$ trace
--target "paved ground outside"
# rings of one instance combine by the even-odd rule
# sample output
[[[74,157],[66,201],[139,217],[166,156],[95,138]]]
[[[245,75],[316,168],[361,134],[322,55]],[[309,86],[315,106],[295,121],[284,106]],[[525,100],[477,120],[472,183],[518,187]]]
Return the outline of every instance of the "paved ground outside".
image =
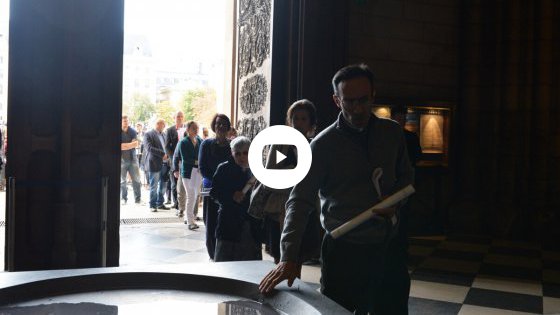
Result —
[[[133,192],[131,187],[129,187],[129,194],[128,198],[131,199],[125,204],[121,204],[121,219],[138,218],[170,218],[175,217],[175,210],[158,210],[158,212],[150,212],[149,205],[149,190],[142,186],[141,193],[142,205],[135,204],[133,200]],[[0,221],[5,223],[6,213],[5,209],[6,205],[6,191],[0,191]]]
[[[121,265],[145,264],[152,260],[138,260],[138,255],[128,255],[139,252],[135,246],[142,246],[138,242],[147,234],[162,229],[165,231],[171,230],[180,231],[184,230],[189,231],[183,222],[183,218],[179,218],[175,216],[175,209],[167,210],[158,210],[158,212],[151,212],[149,208],[149,190],[143,185],[141,189],[142,204],[135,204],[132,188],[129,184],[128,201],[125,205],[121,199],[120,209],[121,225],[120,229],[121,241]],[[0,273],[4,270],[5,230],[5,220],[6,216],[5,205],[6,191],[0,191]],[[199,257],[198,262],[208,260],[207,253],[205,258]],[[193,246],[189,241],[189,244],[184,244],[189,250]],[[199,216],[202,216],[201,202]],[[201,221],[197,221],[199,225],[203,226]],[[203,235],[204,227],[199,233]],[[173,205],[166,205],[169,207]],[[194,243],[200,243],[195,241]],[[153,224],[155,222],[159,223]]]

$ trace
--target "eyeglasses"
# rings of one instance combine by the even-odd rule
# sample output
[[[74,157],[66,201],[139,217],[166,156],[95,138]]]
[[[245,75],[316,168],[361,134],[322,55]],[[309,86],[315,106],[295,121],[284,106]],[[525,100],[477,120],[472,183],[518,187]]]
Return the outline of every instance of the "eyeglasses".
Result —
[[[373,105],[372,98],[369,96],[365,96],[360,98],[354,99],[344,99],[338,96],[336,96],[342,104],[346,107],[350,107],[360,105]]]
[[[242,152],[234,152],[234,155],[237,157],[239,157],[243,155],[246,156],[248,156],[248,151],[244,151]]]

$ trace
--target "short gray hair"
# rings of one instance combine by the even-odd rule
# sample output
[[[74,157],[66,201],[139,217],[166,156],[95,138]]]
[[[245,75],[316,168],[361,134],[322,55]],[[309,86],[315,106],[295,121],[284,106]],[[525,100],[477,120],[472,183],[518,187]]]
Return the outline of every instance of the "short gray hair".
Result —
[[[248,138],[244,136],[238,136],[231,141],[230,146],[232,151],[235,152],[239,152],[240,149],[247,146],[247,147],[250,146],[251,142],[252,141]]]

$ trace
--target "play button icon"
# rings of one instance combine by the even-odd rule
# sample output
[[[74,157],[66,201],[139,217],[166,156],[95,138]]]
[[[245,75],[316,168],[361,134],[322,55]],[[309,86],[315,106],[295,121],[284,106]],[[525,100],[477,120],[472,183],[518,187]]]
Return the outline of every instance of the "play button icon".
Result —
[[[248,158],[251,171],[256,178],[263,184],[271,188],[280,189],[291,188],[305,178],[311,166],[312,160],[312,153],[307,139],[298,131],[291,127],[278,125],[269,127],[259,132],[252,142],[249,149]],[[290,149],[281,151],[277,149],[273,149],[269,154],[276,155],[271,157],[278,168],[267,169],[263,163],[263,149],[271,145],[279,146]],[[298,152],[294,154],[285,152]]]
[[[281,153],[280,151],[276,150],[275,149],[276,157],[276,164],[278,164],[284,160],[285,160],[287,156]]]

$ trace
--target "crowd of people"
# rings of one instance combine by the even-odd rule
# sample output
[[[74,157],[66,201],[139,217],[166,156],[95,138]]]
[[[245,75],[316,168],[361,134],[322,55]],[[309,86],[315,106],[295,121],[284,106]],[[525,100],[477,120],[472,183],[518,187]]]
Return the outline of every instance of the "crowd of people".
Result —
[[[267,195],[266,205],[254,203],[252,207],[263,207],[264,216],[255,218],[248,211],[254,180],[248,164],[248,152],[251,140],[238,134],[232,126],[229,117],[223,114],[216,114],[209,125],[215,136],[210,138],[203,134],[205,139],[199,136],[199,124],[194,121],[184,122],[184,114],[180,111],[174,114],[175,124],[166,129],[164,119],[157,119],[152,129],[145,131],[142,124],[136,124],[136,129],[131,127],[127,115],[122,115],[121,151],[121,198],[124,205],[128,202],[128,184],[132,183],[135,204],[143,205],[141,198],[142,172],[149,189],[149,209],[153,212],[175,208],[177,217],[182,217],[189,230],[200,228],[196,222],[200,191],[208,192],[203,201],[203,218],[206,228],[206,243],[210,260],[219,261],[261,259],[261,243],[265,243],[266,251],[278,262],[280,258],[280,237],[285,213],[283,208],[291,189],[279,190],[270,189],[259,184],[259,192]],[[302,100],[294,103],[288,110],[286,123],[299,131],[311,140],[316,127],[316,109],[309,100]],[[318,263],[320,240],[319,212],[317,207],[316,216],[310,223],[314,232],[315,248],[307,261],[311,264]],[[296,165],[297,153],[291,146],[273,146],[269,151],[279,150],[288,156],[287,163]],[[267,168],[278,168],[269,155]],[[245,185],[252,179],[250,189],[243,192]]]
[[[302,264],[308,262],[321,264],[321,292],[349,310],[359,314],[407,314],[410,280],[406,266],[407,248],[405,219],[404,202],[391,208],[377,210],[377,216],[336,240],[329,233],[368,208],[413,182],[414,170],[410,160],[419,158],[417,150],[409,157],[407,142],[413,142],[413,137],[404,134],[403,127],[393,120],[379,118],[372,114],[375,90],[373,73],[365,64],[343,67],[332,77],[333,101],[341,110],[337,120],[316,136],[317,116],[315,104],[305,99],[294,102],[287,111],[286,124],[296,129],[309,140],[313,156],[313,162],[307,176],[294,187],[282,190],[266,187],[255,179],[247,162],[251,140],[237,133],[226,114],[216,114],[209,125],[215,136],[199,136],[200,126],[195,120],[185,123],[182,111],[175,114],[175,125],[165,129],[164,119],[158,119],[152,129],[144,133],[140,124],[137,131],[128,125],[128,117],[122,116],[122,200],[127,203],[127,173],[131,178],[135,201],[140,204],[140,167],[145,172],[150,191],[149,206],[151,211],[166,210],[165,197],[167,192],[177,215],[184,218],[189,230],[197,229],[198,195],[203,191],[203,217],[206,229],[206,245],[210,259],[217,262],[262,259],[262,247],[273,257],[278,266],[261,281],[260,290],[266,294],[285,279],[290,286],[301,273]],[[297,148],[285,145],[275,145],[267,152],[280,152],[287,158],[281,164],[269,153],[266,162],[266,168],[293,168],[297,163]],[[372,172],[381,167],[383,174],[379,189],[373,189]]]

